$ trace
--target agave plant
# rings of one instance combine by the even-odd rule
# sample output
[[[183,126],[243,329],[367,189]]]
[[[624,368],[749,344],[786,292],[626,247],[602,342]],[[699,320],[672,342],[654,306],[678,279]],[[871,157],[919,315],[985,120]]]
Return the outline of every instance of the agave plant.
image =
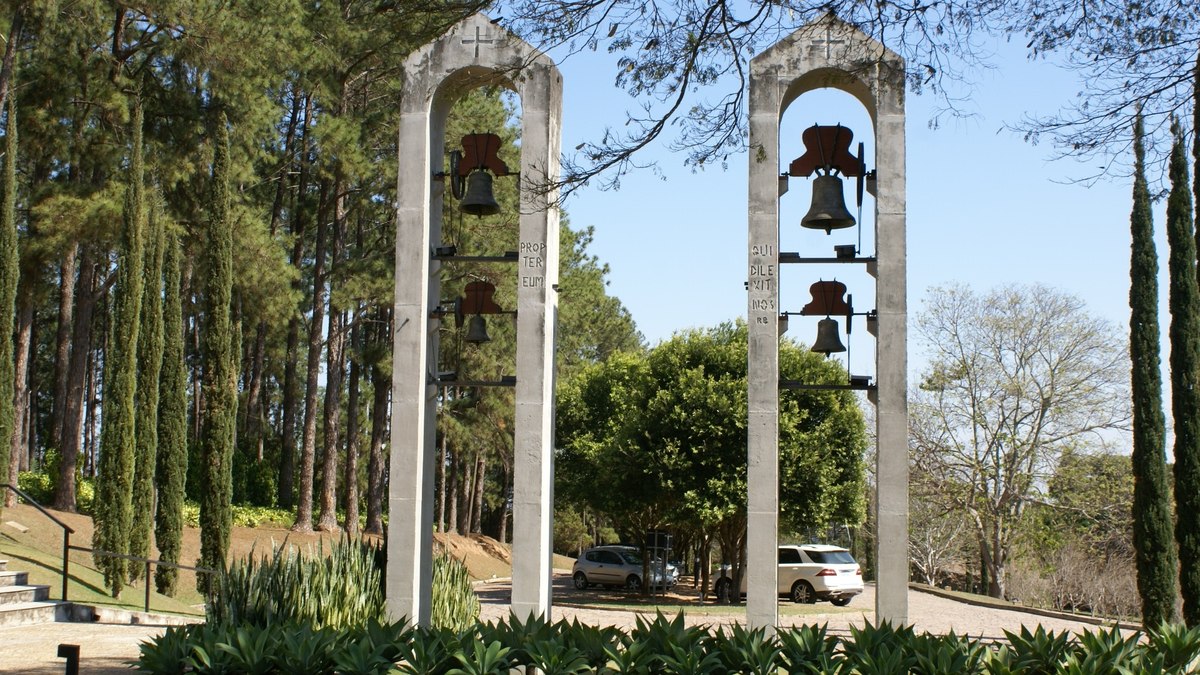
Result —
[[[1063,665],[1073,649],[1069,635],[1066,631],[1056,634],[1038,625],[1035,631],[1031,632],[1023,625],[1019,633],[1003,631],[1010,645],[1009,652],[1010,656],[1009,663],[1014,672],[1028,673],[1030,675],[1052,675]]]
[[[1186,673],[1200,672],[1200,626],[1187,627],[1181,623],[1166,623],[1148,633],[1145,653],[1161,655],[1164,668],[1177,672]]]
[[[577,618],[571,623],[560,622],[557,626],[566,643],[578,651],[588,666],[594,671],[598,671],[606,666],[609,661],[608,647],[623,646],[622,638],[624,634],[618,629],[614,627],[598,627],[580,623]]]
[[[727,635],[723,628],[718,630],[713,640],[714,651],[720,658],[726,672],[747,673],[758,675],[773,675],[779,670],[782,654],[782,650],[775,638],[767,635],[764,628],[748,629],[738,624],[734,624]]]
[[[987,647],[979,642],[958,636],[952,631],[944,636],[940,636],[923,633],[914,637],[910,644],[913,663],[911,669],[912,675],[938,675],[949,673],[968,675],[985,672],[989,654]]]
[[[478,640],[470,640],[470,650],[462,649],[454,654],[454,658],[460,665],[447,671],[447,675],[500,675],[508,673],[510,668],[510,663],[507,657],[509,649],[498,642],[485,643]]]
[[[657,656],[651,651],[649,643],[630,640],[626,638],[617,643],[606,645],[604,649],[606,660],[605,666],[597,672],[608,673],[614,675],[633,675],[651,672],[652,668],[657,660]]]
[[[168,627],[164,633],[156,638],[139,644],[139,659],[132,664],[140,671],[154,675],[174,675],[185,670],[192,650],[193,634],[202,626],[185,626],[181,627]]]
[[[449,669],[454,661],[455,654],[459,651],[459,639],[456,633],[448,629],[436,628],[414,631],[409,637],[408,641],[400,646],[400,660],[395,664],[398,671],[407,675],[426,675],[430,673],[442,673]]]
[[[278,626],[280,637],[278,643],[279,647],[271,656],[271,661],[276,667],[278,672],[312,675],[316,675],[331,672],[334,665],[332,655],[336,650],[340,641],[339,634],[330,628],[316,629],[309,625],[296,625],[292,626]]]
[[[683,612],[677,613],[674,619],[669,620],[659,611],[653,621],[647,621],[642,615],[637,618],[635,627],[631,635],[633,642],[646,642],[649,653],[657,655],[660,660],[666,655],[675,654],[677,649],[692,652],[703,653],[709,651],[709,634],[706,628],[698,626],[686,627]],[[651,672],[661,672],[662,668],[651,664]]]
[[[890,622],[884,621],[877,625],[868,622],[862,627],[850,626],[851,639],[843,642],[843,653],[847,660],[854,663],[856,673],[873,674],[906,674],[915,663],[913,646],[916,638],[911,626],[893,627]]]
[[[791,630],[780,631],[777,636],[780,646],[782,663],[789,674],[811,674],[815,675],[840,672],[845,662],[838,650],[840,639],[827,633],[827,624],[802,626]]]

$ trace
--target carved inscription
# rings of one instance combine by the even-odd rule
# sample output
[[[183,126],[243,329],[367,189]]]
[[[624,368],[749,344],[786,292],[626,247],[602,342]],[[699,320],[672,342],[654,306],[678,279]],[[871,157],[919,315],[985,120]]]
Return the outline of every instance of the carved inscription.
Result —
[[[545,242],[530,242],[522,241],[519,246],[520,270],[521,268],[520,285],[524,288],[545,288],[545,266],[546,246]]]
[[[755,324],[774,325],[777,321],[776,288],[777,266],[777,253],[775,244],[751,244],[750,249],[750,260],[748,268],[748,278],[750,321]]]

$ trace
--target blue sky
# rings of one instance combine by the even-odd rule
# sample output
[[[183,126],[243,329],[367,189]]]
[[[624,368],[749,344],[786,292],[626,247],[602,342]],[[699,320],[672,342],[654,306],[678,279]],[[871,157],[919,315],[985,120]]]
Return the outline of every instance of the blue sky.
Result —
[[[1081,297],[1092,313],[1112,321],[1124,332],[1128,319],[1129,224],[1131,180],[1120,177],[1085,186],[1071,181],[1095,170],[1071,159],[1051,161],[1052,147],[1031,145],[1003,127],[1027,114],[1055,112],[1081,89],[1074,75],[1045,62],[1029,63],[1018,48],[1000,45],[993,70],[980,74],[973,97],[963,105],[973,117],[946,121],[937,130],[928,127],[938,102],[927,95],[907,97],[907,215],[909,312],[919,312],[928,287],[961,281],[981,292],[1006,283],[1042,283]],[[593,253],[611,266],[610,292],[623,300],[651,345],[684,328],[709,326],[746,314],[746,155],[730,156],[728,170],[692,171],[661,142],[642,158],[658,160],[662,176],[645,169],[624,177],[616,192],[584,187],[565,204],[573,227],[595,226]],[[564,82],[563,149],[598,138],[605,126],[620,127],[626,110],[638,104],[612,85],[612,66],[603,54],[571,58],[560,64]],[[815,123],[848,125],[867,146],[868,166],[872,166],[872,135],[866,114],[850,97],[836,93],[809,93],[792,105],[783,121],[781,158],[785,163],[803,152],[799,132]],[[856,241],[848,230],[830,236],[801,230],[798,222],[809,206],[809,181],[794,178],[781,203],[781,250],[831,256],[832,245]],[[782,309],[797,311],[808,299],[807,286],[819,278],[836,278],[848,284],[858,310],[873,308],[873,280],[842,265],[825,269],[786,265],[781,283]],[[874,341],[858,322],[851,345],[853,373],[873,375]],[[815,337],[816,320],[794,318],[788,334],[808,344]],[[924,364],[919,343],[910,335],[910,370],[915,377]],[[864,205],[864,251],[873,251],[870,197]],[[1162,204],[1155,211],[1161,263],[1165,269]]]

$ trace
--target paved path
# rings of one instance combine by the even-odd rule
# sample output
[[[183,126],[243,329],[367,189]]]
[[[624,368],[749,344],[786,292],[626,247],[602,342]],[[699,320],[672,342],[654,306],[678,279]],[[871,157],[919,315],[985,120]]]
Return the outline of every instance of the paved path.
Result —
[[[129,675],[129,661],[138,657],[140,643],[159,635],[166,630],[163,626],[98,624],[91,623],[52,623],[37,625],[0,628],[0,673],[19,673],[23,675],[63,675],[66,661],[57,657],[58,644],[74,644],[80,646],[80,673],[92,675]]]

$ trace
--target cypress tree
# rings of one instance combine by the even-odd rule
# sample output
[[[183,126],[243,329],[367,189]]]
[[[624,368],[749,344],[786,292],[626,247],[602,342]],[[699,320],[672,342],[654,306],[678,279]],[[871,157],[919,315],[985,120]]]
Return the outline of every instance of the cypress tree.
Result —
[[[16,223],[16,201],[17,183],[16,179],[17,127],[13,98],[9,97],[8,114],[5,138],[3,196],[0,202],[0,481],[7,481],[9,477],[9,461],[16,461],[16,457],[10,457],[12,450],[12,439],[15,432],[14,411],[14,347],[13,336],[17,287],[20,275],[19,268],[18,237]],[[15,494],[5,489],[0,497],[0,505],[11,504]]]
[[[1174,619],[1177,558],[1171,530],[1172,524],[1165,458],[1165,436],[1159,351],[1157,264],[1150,196],[1144,170],[1143,120],[1139,113],[1134,124],[1135,169],[1131,221],[1130,311],[1130,347],[1132,367],[1133,436],[1132,471],[1134,479],[1133,516],[1133,541],[1136,554],[1138,591],[1141,598],[1143,626],[1148,630]]]
[[[162,332],[163,314],[162,295],[163,239],[163,218],[160,199],[155,198],[151,206],[145,243],[144,282],[138,343],[138,375],[136,397],[137,420],[134,477],[132,500],[133,516],[129,549],[131,555],[149,558],[153,524],[155,463],[158,438],[157,421],[159,402],[159,379],[163,353]],[[140,576],[142,565],[131,564],[129,571],[130,579],[135,580]]]
[[[1174,458],[1174,484],[1176,507],[1175,537],[1178,549],[1184,621],[1190,626],[1200,625],[1200,420],[1197,416],[1200,409],[1198,370],[1200,365],[1200,288],[1197,284],[1196,267],[1196,249],[1192,220],[1189,178],[1182,131],[1177,119],[1171,124],[1174,137],[1169,170],[1171,188],[1167,208],[1167,231],[1170,250],[1169,264],[1171,325],[1169,334],[1171,347],[1170,362],[1172,390],[1172,409],[1175,435]]]
[[[236,391],[237,368],[231,312],[232,290],[232,228],[229,213],[230,196],[229,179],[229,132],[227,118],[222,114],[217,117],[213,169],[211,210],[201,257],[204,312],[204,331],[201,339],[203,414],[199,439],[202,479],[200,520],[201,532],[201,566],[224,569],[228,550],[231,526],[232,458],[237,406]],[[207,591],[210,587],[205,576],[199,578],[200,589]]]
[[[144,167],[142,152],[142,134],[143,114],[140,103],[134,103],[131,154],[129,168],[130,183],[127,190],[117,262],[117,278],[114,290],[114,305],[105,364],[99,469],[94,506],[93,548],[117,554],[128,554],[132,513],[132,492],[135,442],[135,401],[139,321],[143,281],[142,276],[145,220]],[[96,567],[104,573],[106,584],[115,598],[125,584],[127,566],[125,559],[96,556]]]
[[[155,537],[160,559],[179,564],[184,517],[183,511],[187,464],[187,421],[188,413],[187,390],[187,368],[184,356],[184,331],[181,293],[181,255],[178,237],[171,235],[164,246],[163,347],[159,391],[157,466],[155,476],[158,498],[155,528]],[[156,587],[160,593],[173,596],[177,587],[178,569],[166,566],[158,566],[155,575]]]

